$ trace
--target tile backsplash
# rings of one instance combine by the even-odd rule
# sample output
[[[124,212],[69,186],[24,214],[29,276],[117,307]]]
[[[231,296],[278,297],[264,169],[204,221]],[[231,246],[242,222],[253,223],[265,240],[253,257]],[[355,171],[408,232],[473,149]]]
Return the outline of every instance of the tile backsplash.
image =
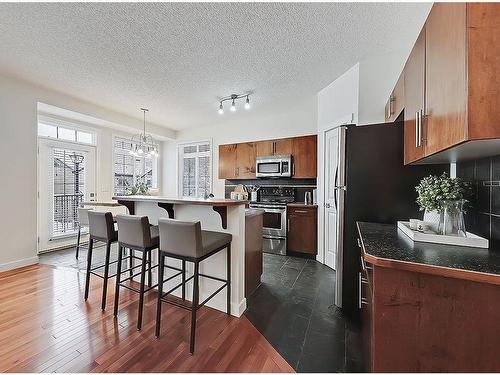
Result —
[[[473,182],[474,194],[472,201],[472,206],[465,215],[466,227],[468,231],[484,237],[490,239],[490,249],[500,251],[500,154],[498,156],[457,163],[457,176]]]
[[[230,192],[233,191],[237,184],[241,184],[245,185],[249,190],[252,185],[263,186],[280,186],[293,187],[295,192],[295,198],[296,202],[304,202],[305,192],[312,192],[317,186],[317,179],[304,179],[282,178],[277,178],[275,179],[257,179],[235,180],[225,180],[225,194],[226,198],[230,198]],[[260,194],[259,197],[260,200]]]

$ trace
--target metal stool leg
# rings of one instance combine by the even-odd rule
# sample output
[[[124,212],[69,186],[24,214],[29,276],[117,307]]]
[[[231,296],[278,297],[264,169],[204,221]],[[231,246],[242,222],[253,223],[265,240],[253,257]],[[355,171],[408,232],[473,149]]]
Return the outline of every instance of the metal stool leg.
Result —
[[[129,272],[129,276],[132,277],[133,273],[134,260],[133,257],[134,253],[132,249],[130,247],[128,250],[130,258],[129,259],[129,267],[130,271]]]
[[[141,270],[140,289],[139,294],[138,318],[137,324],[137,328],[139,331],[142,327],[142,321],[143,309],[144,297],[145,281],[145,277],[147,261],[147,252],[143,251],[142,263]]]
[[[184,260],[182,260],[182,296],[182,300],[185,300],[185,291],[186,273],[186,261]]]
[[[158,286],[158,295],[157,304],[156,325],[156,329],[155,334],[157,338],[160,336],[161,312],[161,307],[162,301],[161,301],[163,292],[163,288],[164,266],[164,262],[165,258],[163,254],[159,251],[159,259]]]
[[[87,268],[86,275],[85,292],[84,296],[85,302],[88,298],[89,292],[90,276],[91,268],[92,257],[93,243],[94,241],[91,237],[89,240],[89,244],[87,256]]]
[[[151,266],[152,268],[152,263],[151,258],[152,260],[152,253],[151,255],[152,250],[148,250],[150,251],[147,251],[148,255],[148,287],[151,288],[152,284],[152,273]]]
[[[101,306],[102,310],[105,310],[106,304],[107,290],[107,286],[109,275],[109,266],[110,258],[111,246],[111,242],[107,242],[106,247],[106,251],[104,269],[103,291],[102,298],[102,302]]]
[[[199,263],[195,261],[194,266],[194,279],[193,294],[192,309],[191,326],[190,349],[190,353],[193,354],[194,352],[195,343],[196,321],[196,315],[198,306],[199,298]]]
[[[116,317],[118,313],[119,300],[120,282],[122,263],[122,261],[124,249],[121,245],[120,247],[119,245],[118,252],[117,272],[116,277],[115,296],[114,305],[114,316]]]
[[[226,285],[227,291],[227,314],[231,316],[231,244],[229,243],[227,247],[227,287]]]
[[[79,224],[78,229],[77,239],[76,254],[76,259],[78,259],[79,253],[80,244],[81,236],[81,227]]]

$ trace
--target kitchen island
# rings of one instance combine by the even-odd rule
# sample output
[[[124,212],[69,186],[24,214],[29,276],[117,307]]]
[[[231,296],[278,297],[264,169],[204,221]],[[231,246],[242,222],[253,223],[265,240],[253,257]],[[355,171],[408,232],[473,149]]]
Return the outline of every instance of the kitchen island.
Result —
[[[245,205],[246,201],[213,198],[207,199],[133,195],[131,196],[117,196],[112,198],[127,208],[130,214],[149,216],[150,223],[156,225],[160,217],[166,217],[189,221],[200,221],[203,230],[224,232],[232,234],[231,259],[231,311],[234,316],[241,316],[246,309],[245,288]],[[226,269],[226,252],[222,251],[200,263],[200,273],[225,279]],[[206,298],[217,289],[220,283],[206,278],[200,278],[200,301]],[[221,311],[226,311],[226,293],[224,289],[206,304],[211,307]],[[180,278],[165,283],[165,289],[174,286],[179,282]],[[186,290],[187,298],[190,299],[192,294],[192,283],[188,283]],[[180,266],[179,260],[168,258],[167,263],[174,266]],[[192,273],[192,265],[188,263],[188,275]]]
[[[500,253],[491,250],[411,241],[396,225],[358,222],[359,244],[361,248],[361,272],[359,276],[359,306],[361,310],[365,351],[369,371],[379,372],[500,372],[500,358],[497,351],[500,346],[500,326],[498,322],[500,307]]]

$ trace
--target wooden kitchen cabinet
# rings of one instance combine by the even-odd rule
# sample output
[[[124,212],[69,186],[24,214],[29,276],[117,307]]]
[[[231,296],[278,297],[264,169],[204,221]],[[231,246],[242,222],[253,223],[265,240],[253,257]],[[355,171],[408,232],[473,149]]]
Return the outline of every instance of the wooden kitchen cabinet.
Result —
[[[396,84],[386,104],[385,111],[385,118],[386,122],[394,122],[402,112],[404,108],[405,103],[404,98],[404,70],[400,75]]]
[[[424,110],[424,100],[425,94],[424,90],[425,74],[425,26],[419,35],[407,61],[404,70],[404,96],[405,104],[404,127],[404,159],[405,165],[424,157],[425,153],[422,137],[419,137],[420,133],[420,124],[417,123],[418,119],[418,113]]]
[[[274,155],[288,155],[292,154],[292,141],[297,138],[287,138],[283,139],[278,139],[274,141]]]
[[[294,178],[317,178],[317,135],[312,135],[310,136],[297,137],[292,139],[292,152],[294,168]]]
[[[497,86],[500,73],[500,3],[435,3],[406,63],[404,70],[404,90],[405,164],[414,163],[445,163],[496,155],[500,146],[500,91]]]
[[[219,145],[219,179],[232,179],[236,178],[236,150],[237,144],[226,144],[224,145]]]
[[[287,251],[299,253],[303,253],[313,255],[317,255],[317,206],[297,205],[291,206],[290,204],[287,208]]]
[[[286,155],[292,155],[294,172],[293,178],[316,178],[317,174],[317,135],[299,137],[233,144],[219,145],[219,179],[255,179],[256,157],[261,156]]]
[[[269,140],[256,142],[257,152],[257,156],[266,156],[283,155],[287,155],[292,154],[292,138],[283,138],[285,139]]]
[[[425,138],[424,143],[426,155],[430,155],[464,141],[466,137],[467,76],[466,65],[467,56],[466,49],[467,44],[466,37],[466,3],[435,3],[427,20],[425,28],[425,96],[425,117],[422,125],[425,129]]]
[[[245,179],[252,179],[256,177],[256,144],[251,142],[247,143],[241,143],[237,144],[236,151],[236,178]]]
[[[257,156],[272,156],[274,151],[274,140],[268,140],[264,141],[260,141],[256,142],[256,146]]]

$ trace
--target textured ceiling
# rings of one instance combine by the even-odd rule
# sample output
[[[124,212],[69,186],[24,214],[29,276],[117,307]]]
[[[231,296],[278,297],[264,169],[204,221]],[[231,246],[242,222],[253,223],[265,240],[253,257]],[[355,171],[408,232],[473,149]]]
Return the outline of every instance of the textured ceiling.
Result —
[[[205,125],[218,121],[218,97],[253,90],[253,111],[268,114],[291,99],[313,95],[357,62],[376,55],[398,52],[405,58],[428,12],[431,4],[392,3],[61,3],[0,3],[0,72],[16,76],[135,117],[140,117],[139,106],[150,107],[149,120],[174,129]]]

